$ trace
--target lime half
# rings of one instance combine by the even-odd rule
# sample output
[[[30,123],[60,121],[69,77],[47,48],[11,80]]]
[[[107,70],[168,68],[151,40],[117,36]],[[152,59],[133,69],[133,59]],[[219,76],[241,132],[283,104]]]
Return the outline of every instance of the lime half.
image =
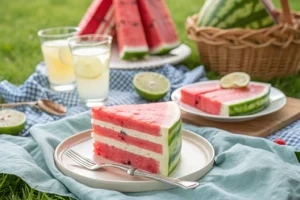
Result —
[[[135,76],[133,80],[133,84],[138,94],[142,97],[147,100],[155,101],[160,99],[164,97],[169,90],[170,88],[170,83],[168,79],[164,76],[160,74],[152,72],[142,72],[135,75]]]
[[[15,110],[9,109],[3,109],[5,110],[0,110],[0,134],[4,134],[17,135],[24,129],[26,121],[26,115],[23,113]]]
[[[235,72],[228,74],[221,78],[220,83],[223,88],[240,88],[245,87],[249,84],[250,80],[250,76],[246,73],[242,72]]]

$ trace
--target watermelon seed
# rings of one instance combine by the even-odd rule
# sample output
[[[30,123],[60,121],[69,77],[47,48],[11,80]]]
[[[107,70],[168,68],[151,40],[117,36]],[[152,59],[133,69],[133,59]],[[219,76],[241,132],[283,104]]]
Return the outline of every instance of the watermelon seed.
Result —
[[[131,161],[128,161],[127,164],[130,165],[131,165]]]
[[[138,26],[138,24],[139,23],[135,22],[134,21],[133,26]]]
[[[121,133],[125,135],[127,135],[125,131],[121,130]]]

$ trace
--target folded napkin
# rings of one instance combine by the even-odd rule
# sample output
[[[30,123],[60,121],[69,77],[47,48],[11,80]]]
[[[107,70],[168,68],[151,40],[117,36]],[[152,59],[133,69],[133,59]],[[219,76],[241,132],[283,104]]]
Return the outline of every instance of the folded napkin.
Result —
[[[214,168],[205,176],[199,180],[200,186],[193,190],[185,190],[180,188],[176,188],[163,191],[156,191],[136,193],[122,193],[115,191],[91,188],[79,183],[71,178],[65,176],[55,167],[53,155],[56,146],[64,139],[78,132],[91,128],[90,119],[90,112],[89,111],[67,118],[46,124],[36,125],[30,129],[31,136],[27,137],[17,137],[6,135],[0,135],[0,158],[1,162],[6,164],[0,164],[0,173],[14,174],[20,177],[32,187],[40,191],[66,196],[75,197],[79,199],[86,200],[135,199],[133,200],[144,199],[190,199],[205,200],[209,199],[236,200],[278,199],[282,200],[286,199],[293,200],[300,199],[300,165],[295,156],[292,148],[278,145],[265,139],[232,134],[224,131],[212,128],[201,128],[184,124],[183,128],[194,132],[206,138],[214,147],[216,154]]]
[[[62,104],[68,107],[67,117],[79,113],[90,109],[79,104],[79,99],[76,90],[69,92],[56,92],[49,89],[49,84],[45,70],[45,63],[40,63],[37,67],[36,72],[28,78],[28,79],[22,86],[16,86],[6,81],[0,82],[0,96],[7,102],[16,102],[35,101],[42,98],[51,100]],[[134,90],[132,82],[134,75],[144,70],[140,69],[128,70],[121,70],[111,69],[110,74],[110,88],[109,97],[107,105],[130,104],[135,104],[146,103],[148,102],[139,97],[137,93]],[[171,93],[176,89],[182,86],[200,81],[207,80],[203,66],[198,67],[191,71],[188,71],[187,67],[181,66],[175,67],[171,65],[165,65],[158,68],[146,70],[146,71],[155,72],[165,75],[170,81],[171,85],[171,89],[161,101],[166,101],[170,100]],[[25,128],[20,135],[28,135],[28,130],[32,125],[45,123],[57,120],[63,118],[63,117],[51,115],[29,106],[20,106],[16,109],[26,113],[27,117],[27,123]]]

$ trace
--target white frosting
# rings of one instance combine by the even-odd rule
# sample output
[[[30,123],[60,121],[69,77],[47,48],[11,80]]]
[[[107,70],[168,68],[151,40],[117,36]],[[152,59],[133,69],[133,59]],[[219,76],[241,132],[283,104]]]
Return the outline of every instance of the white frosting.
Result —
[[[92,124],[98,125],[98,126],[107,128],[115,131],[118,132],[124,131],[128,136],[136,138],[145,140],[156,143],[162,143],[162,137],[158,136],[156,136],[145,133],[130,129],[121,127],[114,124],[113,124],[106,122],[94,119],[91,120]]]

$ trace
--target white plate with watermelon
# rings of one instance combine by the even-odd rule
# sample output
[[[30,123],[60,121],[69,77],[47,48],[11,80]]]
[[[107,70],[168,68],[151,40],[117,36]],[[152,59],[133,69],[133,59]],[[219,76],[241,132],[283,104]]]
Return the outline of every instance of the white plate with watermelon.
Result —
[[[95,156],[93,152],[93,141],[91,137],[91,129],[72,136],[63,141],[55,150],[54,157],[57,168],[66,175],[73,178],[79,182],[88,186],[95,188],[114,190],[124,192],[137,192],[168,189],[174,187],[167,184],[144,178],[134,177],[128,175],[121,170],[110,168],[95,171],[91,171],[77,165],[64,154],[67,149],[71,148],[76,151],[97,163],[112,163],[99,156]],[[182,141],[181,158],[177,166],[170,175],[170,177],[174,177],[189,181],[195,181],[199,179],[212,169],[215,155],[214,149],[208,141],[202,137],[192,132],[182,130]]]
[[[184,44],[182,44],[176,48],[172,50],[167,54],[163,55],[150,55],[147,57],[143,59],[129,61],[120,59],[119,52],[117,46],[115,45],[112,46],[112,51],[110,63],[110,68],[119,69],[141,69],[141,68],[145,69],[156,68],[161,66],[165,64],[177,64],[183,61],[188,57],[191,55],[191,48]]]
[[[172,100],[178,103],[180,107],[183,111],[215,121],[226,122],[231,122],[246,121],[250,120],[273,113],[281,109],[287,103],[286,95],[276,88],[270,86],[270,84],[255,82],[250,82],[246,88],[234,89],[226,89],[220,88],[219,81],[205,81],[188,85],[180,88],[174,91],[171,96]]]

